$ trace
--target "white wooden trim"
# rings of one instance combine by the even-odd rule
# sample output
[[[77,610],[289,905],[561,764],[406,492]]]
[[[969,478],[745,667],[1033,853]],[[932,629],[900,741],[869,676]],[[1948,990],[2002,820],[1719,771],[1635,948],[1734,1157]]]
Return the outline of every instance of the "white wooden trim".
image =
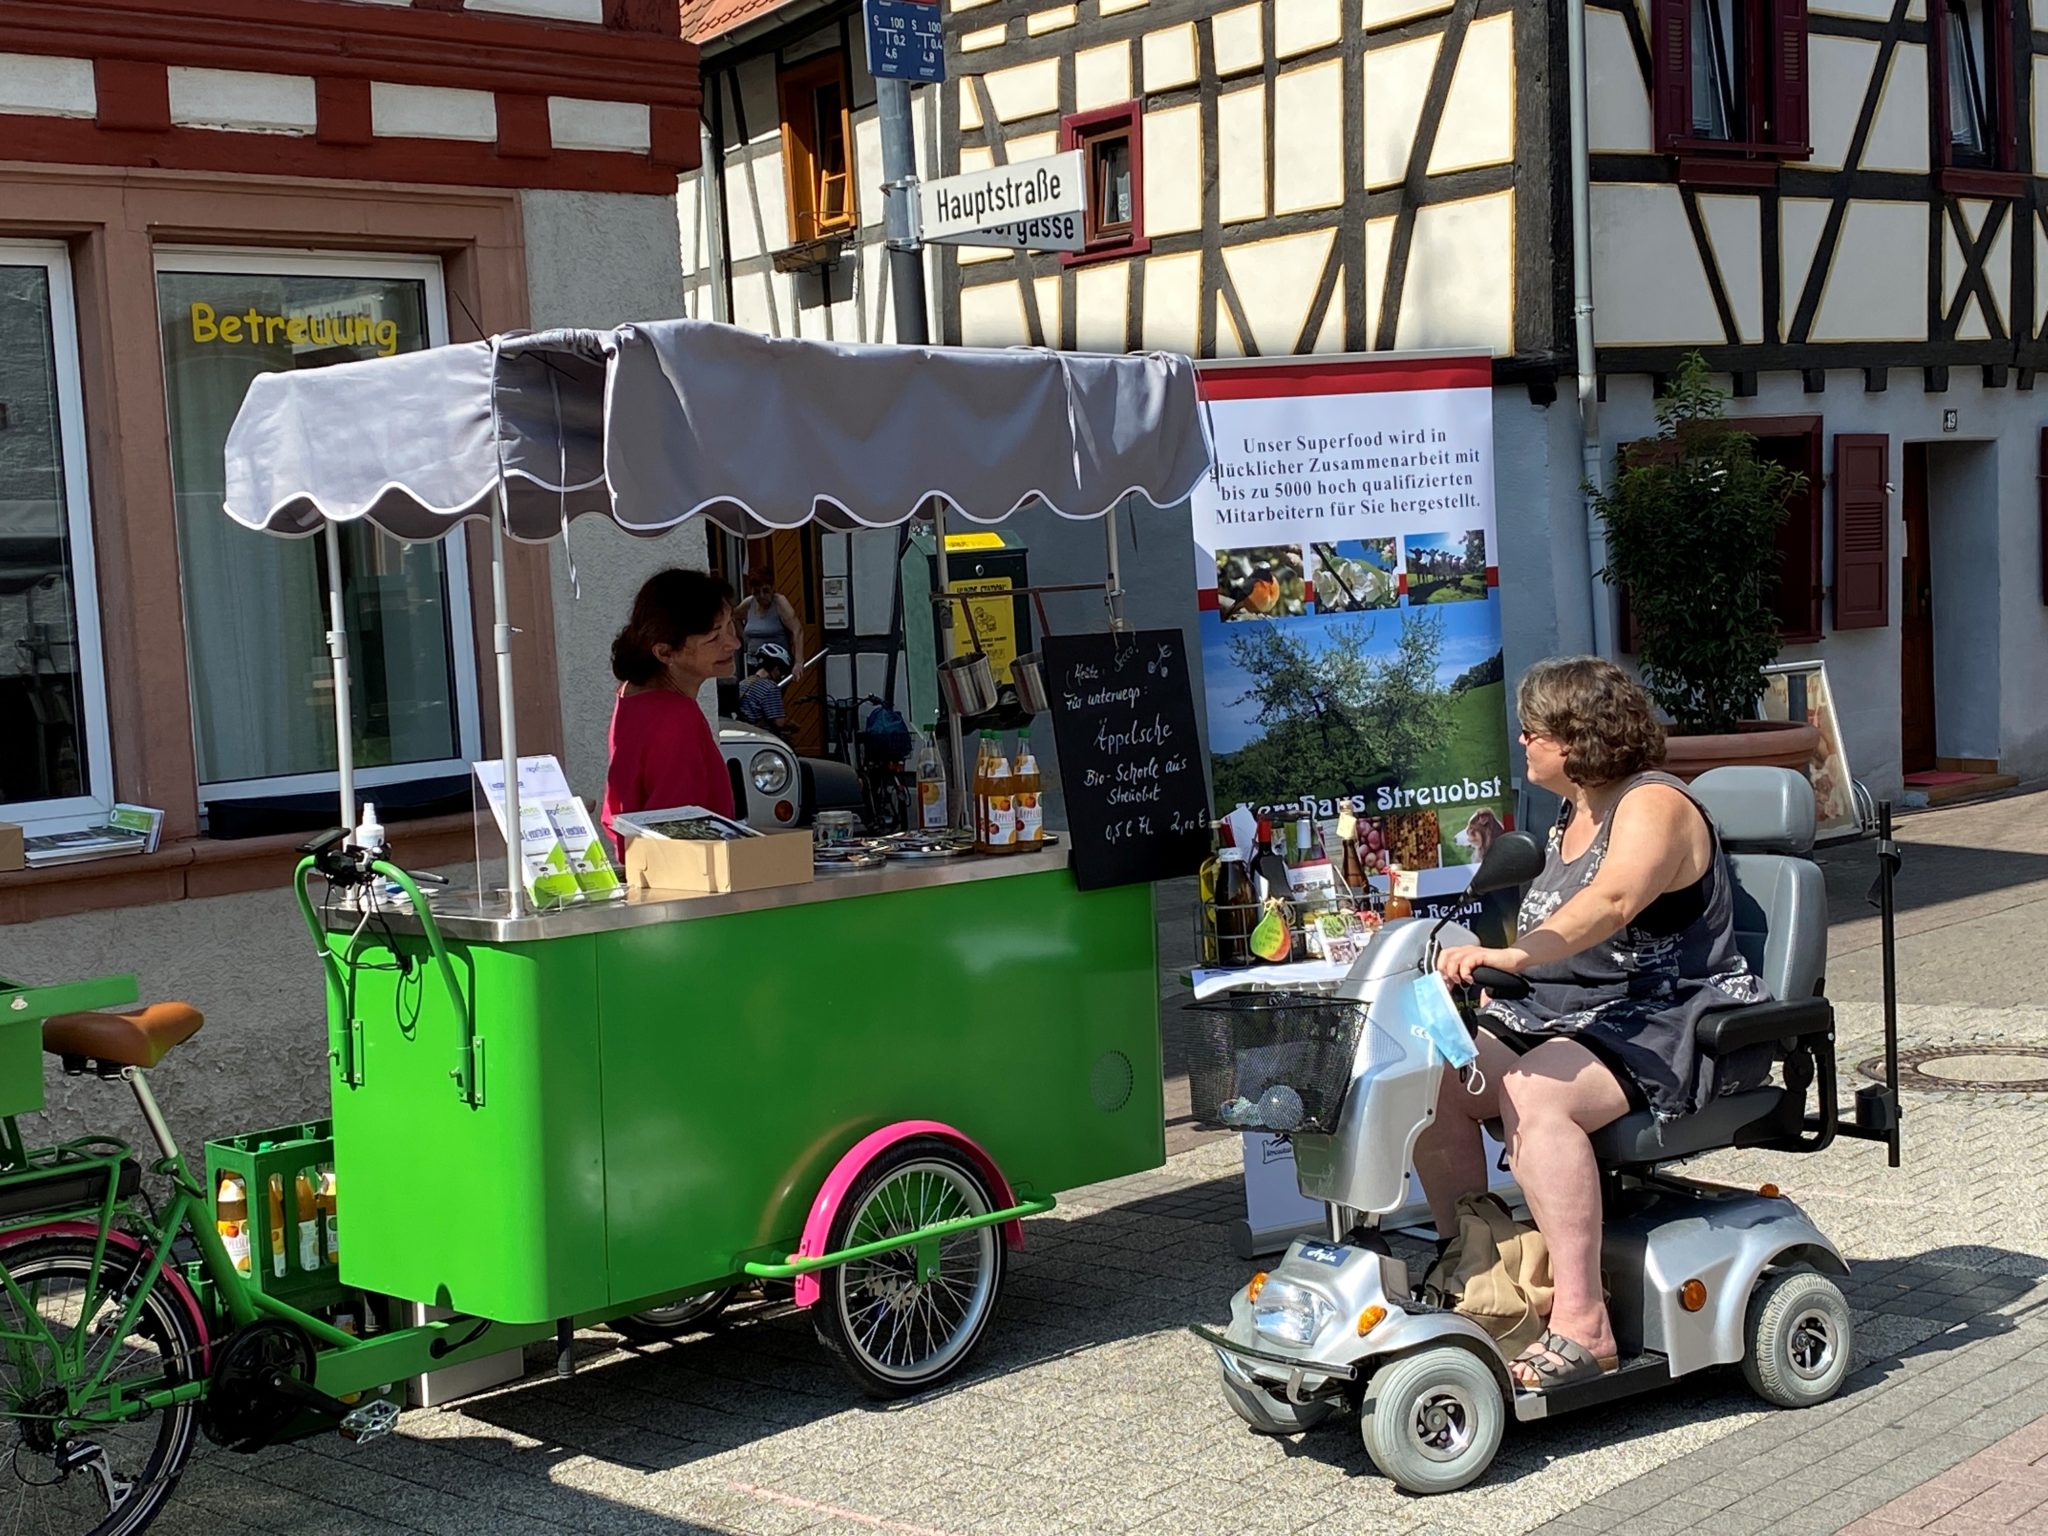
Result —
[[[0,805],[6,816],[31,835],[81,827],[102,819],[114,801],[103,639],[100,622],[88,465],[79,361],[77,319],[68,252],[63,243],[0,240],[0,263],[42,266],[48,283],[57,410],[58,448],[63,478],[78,675],[83,695],[87,793],[81,796]]]

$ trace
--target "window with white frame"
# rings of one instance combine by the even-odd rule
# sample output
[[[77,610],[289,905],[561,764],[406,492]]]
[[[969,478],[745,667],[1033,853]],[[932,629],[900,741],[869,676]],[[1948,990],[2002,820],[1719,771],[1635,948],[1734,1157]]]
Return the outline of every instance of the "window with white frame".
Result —
[[[165,249],[158,254],[158,291],[195,737],[202,801],[327,790],[336,784],[332,670],[327,644],[328,595],[323,540],[281,540],[240,527],[223,513],[224,441],[250,381],[260,373],[350,362],[446,342],[439,262],[409,258]],[[470,605],[462,539],[407,546],[366,524],[351,524],[340,537],[357,781],[364,788],[466,772],[480,745]],[[326,428],[345,438],[353,424],[337,419]]]
[[[0,240],[0,817],[38,833],[66,830],[101,818],[113,797],[78,365],[76,318],[67,252],[62,244]]]

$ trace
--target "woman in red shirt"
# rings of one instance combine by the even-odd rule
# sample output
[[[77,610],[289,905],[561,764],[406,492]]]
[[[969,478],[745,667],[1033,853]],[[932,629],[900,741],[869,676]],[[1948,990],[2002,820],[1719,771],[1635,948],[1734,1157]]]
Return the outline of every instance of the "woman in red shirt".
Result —
[[[703,572],[669,568],[650,577],[636,596],[629,621],[612,644],[612,665],[619,683],[609,736],[610,754],[601,819],[623,858],[623,840],[611,831],[615,814],[696,805],[729,817],[736,814],[729,771],[714,732],[696,697],[710,679],[728,674],[740,645],[733,622],[733,593],[725,583]]]

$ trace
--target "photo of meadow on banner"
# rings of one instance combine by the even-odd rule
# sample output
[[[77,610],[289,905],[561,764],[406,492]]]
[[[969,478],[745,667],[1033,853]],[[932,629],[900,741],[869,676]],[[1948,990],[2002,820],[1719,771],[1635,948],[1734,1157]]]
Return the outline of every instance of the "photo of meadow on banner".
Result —
[[[1514,825],[1495,539],[1490,364],[1484,359],[1343,359],[1319,360],[1314,379],[1242,365],[1206,364],[1201,375],[1217,452],[1216,476],[1192,500],[1212,788],[1218,813],[1242,805],[1320,820],[1332,845],[1338,812],[1346,801],[1360,818],[1359,854],[1370,875],[1394,866],[1420,872],[1424,896],[1456,894],[1491,840]]]

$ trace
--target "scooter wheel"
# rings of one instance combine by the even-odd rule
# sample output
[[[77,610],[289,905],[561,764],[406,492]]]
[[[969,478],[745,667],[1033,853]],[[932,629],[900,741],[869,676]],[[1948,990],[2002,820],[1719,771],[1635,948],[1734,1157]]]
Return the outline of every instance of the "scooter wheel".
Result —
[[[1783,1270],[1766,1278],[1753,1295],[1748,1307],[1743,1374],[1752,1389],[1767,1401],[1788,1408],[1810,1407],[1834,1397],[1850,1367],[1853,1348],[1853,1314],[1834,1281],[1810,1269]]]
[[[1236,1414],[1256,1433],[1275,1436],[1289,1436],[1303,1433],[1323,1422],[1335,1410],[1332,1402],[1320,1401],[1298,1405],[1276,1397],[1258,1388],[1245,1386],[1226,1375],[1221,1380],[1225,1399]]]
[[[1504,1430],[1506,1411],[1502,1390],[1492,1371],[1477,1355],[1459,1346],[1438,1346],[1394,1361],[1372,1376],[1361,1405],[1361,1432],[1365,1448],[1378,1470],[1413,1494],[1447,1493],[1468,1485],[1486,1472],[1498,1450]]]

